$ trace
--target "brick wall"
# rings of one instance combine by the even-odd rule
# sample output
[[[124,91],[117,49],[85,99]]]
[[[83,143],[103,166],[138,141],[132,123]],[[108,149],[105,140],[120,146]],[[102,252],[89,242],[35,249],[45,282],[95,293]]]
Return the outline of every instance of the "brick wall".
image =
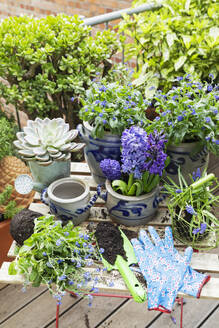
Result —
[[[0,18],[4,18],[8,16],[12,16],[24,14],[33,15],[39,17],[52,14],[55,15],[59,13],[65,13],[71,15],[78,14],[86,17],[90,17],[130,7],[133,0],[68,0],[0,0]]]

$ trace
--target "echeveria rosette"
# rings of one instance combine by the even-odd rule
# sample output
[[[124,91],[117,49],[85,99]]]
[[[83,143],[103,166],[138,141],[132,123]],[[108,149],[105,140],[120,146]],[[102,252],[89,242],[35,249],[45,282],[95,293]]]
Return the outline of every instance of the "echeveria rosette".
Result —
[[[41,165],[46,166],[50,164],[54,161],[63,161],[70,160],[71,156],[70,152],[77,152],[83,148],[85,144],[81,143],[76,143],[72,141],[77,137],[78,131],[76,130],[69,130],[69,125],[62,118],[58,118],[50,120],[49,118],[41,119],[37,117],[34,121],[30,120],[27,121],[27,126],[23,128],[23,132],[17,132],[17,139],[14,143],[15,147],[18,148],[18,152],[24,160],[31,161],[37,161]]]
[[[155,106],[156,112],[160,115],[152,122],[148,122],[146,128],[147,131],[153,131],[156,129],[164,132],[168,140],[168,144],[172,144],[177,145],[182,142],[190,142],[199,141],[202,145],[206,145],[209,151],[219,156],[219,142],[218,138],[219,132],[219,87],[214,85],[213,82],[210,84],[194,80],[190,75],[187,75],[183,78],[179,78],[176,82],[177,86],[174,87],[165,94],[160,91],[157,92],[155,96],[156,101]]]
[[[83,106],[80,110],[80,118],[85,121],[89,121],[93,125],[92,136],[101,138],[106,131],[120,136],[125,129],[135,124],[140,124],[142,125],[145,118],[145,105],[142,94],[137,90],[135,90],[131,84],[123,84],[116,82],[109,83],[104,79],[99,83],[93,83],[89,90],[87,90],[85,98],[81,99]]]
[[[204,171],[200,176],[200,172],[199,168],[191,177],[191,183],[189,186],[184,179],[179,169],[178,173],[179,179],[179,187],[169,178],[171,183],[165,183],[163,190],[169,196],[167,204],[171,217],[173,230],[175,237],[185,244],[193,247],[197,249],[202,246],[196,243],[202,238],[210,233],[214,233],[213,236],[218,230],[218,220],[211,209],[218,207],[219,203],[219,197],[214,194],[215,190],[219,188],[219,184],[217,179],[212,173],[207,175]],[[210,243],[208,248],[217,247],[219,241],[216,237],[216,245]],[[183,231],[187,232],[184,237],[181,230],[177,230],[183,227]]]
[[[164,151],[166,139],[165,139],[163,134],[156,131],[148,136],[145,130],[137,126],[132,126],[131,128],[124,131],[121,138],[122,149],[121,154],[121,163],[122,161],[121,169],[119,162],[108,159],[101,161],[100,166],[107,178],[112,181],[112,186],[115,191],[120,191],[123,195],[132,196],[138,196],[144,193],[147,193],[153,190],[159,182],[165,168],[167,156]]]

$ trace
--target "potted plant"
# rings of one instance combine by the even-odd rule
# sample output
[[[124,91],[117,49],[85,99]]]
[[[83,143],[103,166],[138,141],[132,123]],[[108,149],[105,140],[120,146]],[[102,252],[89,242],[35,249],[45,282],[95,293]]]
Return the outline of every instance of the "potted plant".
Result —
[[[13,104],[17,110],[23,111],[28,115],[29,119],[33,120],[37,117],[43,118],[48,117],[53,118],[58,117],[62,117],[69,123],[71,128],[75,128],[78,122],[78,113],[80,106],[78,99],[90,85],[97,71],[103,74],[107,74],[110,58],[118,49],[119,44],[116,35],[113,31],[109,30],[101,32],[99,31],[93,36],[90,35],[91,27],[84,24],[83,20],[78,15],[70,16],[62,14],[54,16],[48,16],[39,18],[35,17],[21,16],[17,17],[13,16],[3,19],[0,24],[0,60],[1,64],[0,71],[0,96],[5,99],[6,103]]]
[[[144,90],[146,98],[152,98],[158,88],[166,92],[171,88],[177,76],[183,76],[187,73],[192,73],[196,72],[201,81],[207,80],[209,73],[214,75],[218,84],[219,78],[219,74],[217,66],[219,60],[218,53],[218,41],[219,31],[218,27],[219,13],[217,6],[217,0],[207,0],[203,1],[197,0],[183,0],[179,1],[171,0],[165,0],[160,2],[161,8],[154,11],[146,11],[140,14],[132,16],[126,15],[120,23],[120,31],[132,39],[133,41],[125,44],[125,53],[126,59],[137,57],[139,70],[135,75],[135,85],[142,88]],[[151,0],[133,0],[134,7],[147,3],[151,4]]]
[[[0,194],[0,266],[6,260],[8,260],[7,255],[9,249],[13,240],[13,239],[10,234],[10,226],[11,218],[23,208],[17,206],[15,200],[10,200],[13,189],[14,188],[10,185],[6,185],[4,189]]]
[[[203,173],[198,169],[191,178],[192,183],[188,185],[179,169],[179,185],[176,185],[169,177],[170,184],[166,183],[164,186],[164,191],[169,197],[167,203],[168,208],[171,216],[172,228],[175,239],[176,238],[186,245],[190,245],[194,248],[202,247],[203,239],[211,238],[214,243],[210,242],[204,242],[206,248],[208,247],[217,247],[218,243],[218,231],[219,221],[213,213],[213,208],[218,206],[219,202],[219,196],[214,195],[214,191],[219,187],[218,179],[212,174],[207,174]]]
[[[70,168],[71,152],[76,152],[83,148],[85,144],[73,142],[79,132],[76,130],[69,130],[69,125],[61,118],[51,119],[47,118],[43,119],[37,118],[33,121],[28,119],[27,125],[22,132],[17,132],[17,140],[13,143],[18,149],[18,153],[22,158],[28,162],[34,181],[34,189],[41,192],[45,188],[49,186],[49,184],[58,179],[70,176]]]
[[[155,94],[155,109],[159,116],[152,122],[148,120],[147,130],[152,131],[156,128],[159,132],[163,130],[168,140],[167,147],[167,152],[170,158],[170,163],[166,170],[167,174],[178,184],[178,166],[181,166],[181,172],[188,183],[189,175],[198,168],[202,170],[207,167],[208,161],[208,153],[209,151],[216,155],[219,155],[219,140],[217,139],[219,134],[219,126],[218,122],[219,116],[219,91],[217,86],[215,86],[213,81],[210,83],[203,83],[189,75],[180,77],[175,81],[176,85],[166,93],[160,91]]]
[[[141,225],[146,223],[152,219],[157,209],[159,201],[159,182],[167,162],[167,156],[165,153],[165,136],[155,131],[149,135],[141,128],[133,125],[130,129],[126,129],[123,133],[121,139],[122,148],[121,153],[121,166],[119,161],[108,159],[101,160],[100,167],[107,178],[106,183],[106,206],[111,217],[115,222],[129,226]]]
[[[86,160],[90,168],[92,176],[97,183],[101,183],[105,181],[105,177],[102,172],[99,165],[101,161],[106,158],[110,158],[116,160],[120,160],[120,137],[125,128],[129,127],[134,124],[141,124],[145,116],[144,113],[145,106],[143,98],[140,92],[134,89],[131,83],[120,83],[120,81],[108,83],[107,79],[103,79],[99,82],[93,83],[91,87],[86,93],[86,97],[81,100],[83,106],[80,110],[80,118],[84,121],[83,126],[79,124],[78,128],[82,139],[86,144],[84,151]]]
[[[50,292],[57,301],[58,304],[61,304],[61,299],[67,289],[81,296],[95,289],[98,279],[88,272],[84,270],[85,266],[93,265],[95,259],[99,259],[99,256],[92,244],[91,239],[91,234],[87,234],[82,232],[79,227],[73,227],[71,220],[63,227],[61,221],[55,221],[53,216],[48,215],[35,219],[34,233],[29,238],[25,240],[23,246],[17,249],[17,257],[10,265],[9,270],[9,274],[22,274],[24,277],[24,288],[32,282],[32,286],[37,287],[41,284],[46,284]]]

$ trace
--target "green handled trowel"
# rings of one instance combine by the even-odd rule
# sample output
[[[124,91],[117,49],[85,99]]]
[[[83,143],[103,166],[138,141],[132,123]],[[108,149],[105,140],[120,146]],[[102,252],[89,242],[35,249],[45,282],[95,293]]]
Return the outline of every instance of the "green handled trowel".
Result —
[[[122,277],[126,284],[126,285],[130,292],[136,302],[141,303],[145,301],[146,299],[146,292],[141,285],[135,275],[131,270],[129,266],[132,264],[136,264],[137,260],[135,255],[134,250],[129,240],[125,234],[123,233],[121,229],[119,229],[122,237],[123,239],[123,246],[126,254],[127,260],[127,261],[120,255],[116,255],[116,260],[113,265],[106,261],[104,257],[104,252],[102,255],[102,260],[103,264],[107,269],[109,271],[116,269],[119,271]]]

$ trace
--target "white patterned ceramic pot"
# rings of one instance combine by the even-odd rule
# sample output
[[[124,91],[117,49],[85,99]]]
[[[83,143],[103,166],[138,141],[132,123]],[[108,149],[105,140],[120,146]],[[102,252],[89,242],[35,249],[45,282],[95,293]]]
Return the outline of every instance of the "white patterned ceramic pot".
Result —
[[[69,177],[69,178],[60,179],[52,183],[48,188],[43,191],[41,195],[42,201],[50,207],[50,212],[63,221],[72,220],[73,224],[77,225],[81,223],[86,220],[89,216],[91,204],[90,203],[90,191],[88,185],[84,183],[81,179]]]
[[[167,153],[170,158],[170,163],[166,169],[166,174],[177,184],[179,183],[178,176],[178,168],[180,165],[180,170],[186,181],[190,184],[191,180],[189,177],[190,173],[192,175],[199,167],[202,172],[206,167],[207,169],[209,159],[209,155],[205,147],[200,147],[200,142],[194,142],[192,143],[182,143],[177,146],[171,145],[167,147]]]
[[[150,193],[139,196],[125,196],[118,193],[113,190],[110,181],[108,179],[105,184],[107,193],[106,194],[106,206],[108,210],[110,216],[112,220],[120,224],[127,226],[134,226],[143,225],[147,223],[152,220],[158,208],[159,200],[160,202],[159,193],[159,188],[158,186],[152,191]]]
[[[37,161],[30,161],[28,162],[29,166],[33,179],[33,189],[39,192],[43,192],[41,191],[50,185],[50,184],[56,180],[70,176],[70,160],[66,161],[53,161],[53,163],[47,166],[45,166],[39,165]]]
[[[87,122],[83,122],[83,126],[82,124],[78,124],[77,128],[79,132],[79,136],[86,145],[84,149],[84,153],[86,162],[87,162],[90,169],[92,175],[96,183],[100,184],[105,182],[106,178],[101,169],[100,168],[100,164],[101,160],[108,158],[116,160],[120,160],[120,156],[121,154],[120,150],[121,144],[119,135],[114,135],[109,133],[105,133],[104,137],[102,139],[96,138],[91,137],[92,126]]]

